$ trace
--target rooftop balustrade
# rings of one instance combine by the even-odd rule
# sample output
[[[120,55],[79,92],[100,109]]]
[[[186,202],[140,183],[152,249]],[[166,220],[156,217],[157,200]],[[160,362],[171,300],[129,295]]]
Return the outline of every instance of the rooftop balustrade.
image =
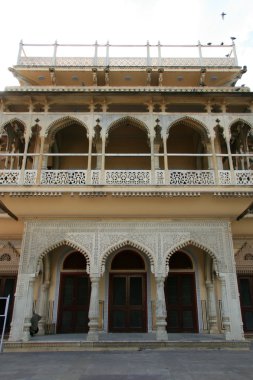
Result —
[[[219,67],[238,66],[235,44],[222,44],[218,45],[214,44],[203,44],[199,43],[194,45],[168,45],[159,43],[155,44],[148,43],[143,45],[116,45],[108,43],[99,45],[96,41],[94,44],[60,44],[56,42],[52,44],[24,44],[21,40],[17,62],[17,66],[37,66],[82,67],[162,67],[190,67],[195,66],[206,67],[204,66]]]

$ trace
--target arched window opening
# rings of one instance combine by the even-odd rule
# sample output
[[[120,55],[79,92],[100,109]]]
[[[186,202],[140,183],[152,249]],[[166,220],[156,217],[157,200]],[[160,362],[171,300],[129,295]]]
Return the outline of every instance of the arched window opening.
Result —
[[[253,138],[251,129],[249,125],[241,121],[238,121],[231,126],[231,134],[230,145],[231,153],[236,155],[252,153],[253,149]],[[253,165],[253,161],[252,158],[245,156],[233,156],[233,163],[234,169],[239,170],[252,169]]]
[[[150,150],[148,138],[147,133],[136,125],[125,123],[121,123],[108,132],[109,133],[106,148],[106,154],[113,154],[136,154],[136,156],[126,157],[122,156],[118,156],[114,157],[107,156],[105,160],[105,168],[108,170],[112,169],[115,170],[126,170],[137,169],[150,170],[150,157],[137,156],[139,154],[150,154]]]
[[[8,153],[19,154],[24,153],[25,145],[25,140],[24,135],[25,129],[23,124],[19,120],[14,120],[5,125],[4,129],[4,133],[2,134],[0,142],[1,146],[1,151],[4,151]],[[0,163],[0,169],[21,169],[23,157],[21,156],[5,156],[7,157],[2,156]]]
[[[66,257],[63,264],[63,270],[86,270],[86,266],[87,266],[86,260],[83,254],[79,252],[73,252]]]
[[[145,264],[143,259],[137,252],[130,250],[125,250],[120,252],[114,257],[114,258],[111,265],[111,269],[114,270],[145,270]]]
[[[56,132],[54,140],[51,146],[51,153],[68,154],[72,153],[73,154],[87,154],[89,144],[86,131],[84,127],[78,124],[73,122],[73,123],[63,128]],[[88,156],[65,156],[53,156],[48,159],[48,169],[68,170],[71,169],[86,169],[88,162]]]
[[[179,251],[181,252],[177,252],[172,255],[169,261],[169,266],[170,270],[176,269],[174,270],[183,269],[193,269],[193,265],[191,260],[189,256],[183,252]]]
[[[200,156],[207,153],[203,136],[203,132],[202,134],[192,126],[186,124],[182,121],[171,127],[169,131],[169,136],[167,140],[167,154],[177,154],[177,156],[168,156],[168,169],[195,170],[204,170],[209,168],[207,157]],[[191,154],[199,154],[199,156],[191,156]],[[181,154],[189,154],[189,156],[184,156]]]

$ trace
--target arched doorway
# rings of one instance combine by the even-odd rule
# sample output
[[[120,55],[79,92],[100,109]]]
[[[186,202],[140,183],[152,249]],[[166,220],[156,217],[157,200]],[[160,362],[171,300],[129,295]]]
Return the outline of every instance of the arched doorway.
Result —
[[[169,262],[170,271],[165,281],[165,294],[167,314],[167,331],[172,333],[191,332],[198,332],[197,311],[195,276],[192,261],[188,255],[182,251],[178,251],[173,254],[170,259]]]
[[[86,259],[82,253],[76,251],[69,254],[64,260],[61,272],[59,302],[58,310],[57,333],[83,333],[88,332],[88,317],[90,298],[90,279],[86,272]]]
[[[109,282],[109,324],[108,328],[110,332],[147,332],[147,284],[145,263],[141,255],[133,250],[125,249],[116,254],[111,263]]]

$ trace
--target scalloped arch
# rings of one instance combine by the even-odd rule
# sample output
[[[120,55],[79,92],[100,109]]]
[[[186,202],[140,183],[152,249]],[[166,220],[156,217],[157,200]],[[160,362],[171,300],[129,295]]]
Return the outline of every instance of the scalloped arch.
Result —
[[[21,124],[24,128],[24,134],[25,132],[27,128],[27,127],[24,121],[23,121],[18,118],[14,118],[12,119],[8,121],[7,121],[1,125],[0,130],[0,136],[4,131],[4,127],[9,124],[12,123],[17,122]]]
[[[188,116],[184,116],[176,120],[169,125],[167,129],[167,134],[169,134],[170,129],[180,123],[183,122],[188,126],[192,127],[199,132],[206,138],[209,138],[210,136],[210,132],[208,128],[205,124],[198,120],[192,117]]]
[[[149,259],[152,274],[153,272],[154,274],[154,260],[153,256],[149,250],[145,247],[139,243],[126,239],[115,244],[108,249],[102,256],[100,267],[100,273],[103,274],[105,270],[105,265],[108,258],[111,254],[122,248],[132,248],[136,249],[142,253]]]
[[[134,126],[139,128],[142,130],[144,130],[149,136],[149,130],[146,124],[140,120],[134,117],[128,116],[126,116],[114,121],[107,127],[106,134],[108,135],[109,132],[117,128],[118,127],[123,125],[124,126],[130,123]]]
[[[231,127],[235,124],[240,122],[245,124],[251,129],[253,129],[253,125],[252,125],[247,121],[242,118],[238,118],[236,119],[230,123],[228,128],[229,128],[230,131],[231,129]]]
[[[89,131],[87,125],[77,118],[75,117],[69,116],[65,116],[63,117],[58,119],[53,122],[47,127],[45,135],[51,137],[53,140],[54,138],[56,133],[60,131],[62,129],[72,124],[73,124],[73,122],[77,123],[78,125],[85,128],[88,137],[89,133]]]
[[[203,244],[191,239],[189,239],[176,245],[168,251],[166,255],[166,260],[165,262],[166,266],[166,270],[168,274],[169,268],[169,260],[172,255],[177,251],[186,247],[190,245],[192,245],[201,249],[210,255],[214,261],[215,264],[218,265],[218,260],[216,256],[212,250],[203,245]]]
[[[39,256],[36,267],[36,275],[38,275],[40,268],[41,263],[44,257],[52,250],[62,246],[67,246],[76,250],[83,254],[85,256],[87,263],[87,273],[90,273],[90,254],[76,243],[72,241],[65,239],[60,241],[59,241],[51,245],[42,252]]]

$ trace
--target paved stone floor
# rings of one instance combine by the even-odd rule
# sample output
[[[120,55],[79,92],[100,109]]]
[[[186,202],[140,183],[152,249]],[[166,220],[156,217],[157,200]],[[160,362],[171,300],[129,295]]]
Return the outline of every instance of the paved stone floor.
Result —
[[[144,351],[118,352],[120,351],[108,352],[61,352],[29,353],[6,353],[0,354],[0,379],[3,380],[196,380],[248,380],[253,379],[253,351],[201,350],[180,350],[174,351],[142,350]]]

